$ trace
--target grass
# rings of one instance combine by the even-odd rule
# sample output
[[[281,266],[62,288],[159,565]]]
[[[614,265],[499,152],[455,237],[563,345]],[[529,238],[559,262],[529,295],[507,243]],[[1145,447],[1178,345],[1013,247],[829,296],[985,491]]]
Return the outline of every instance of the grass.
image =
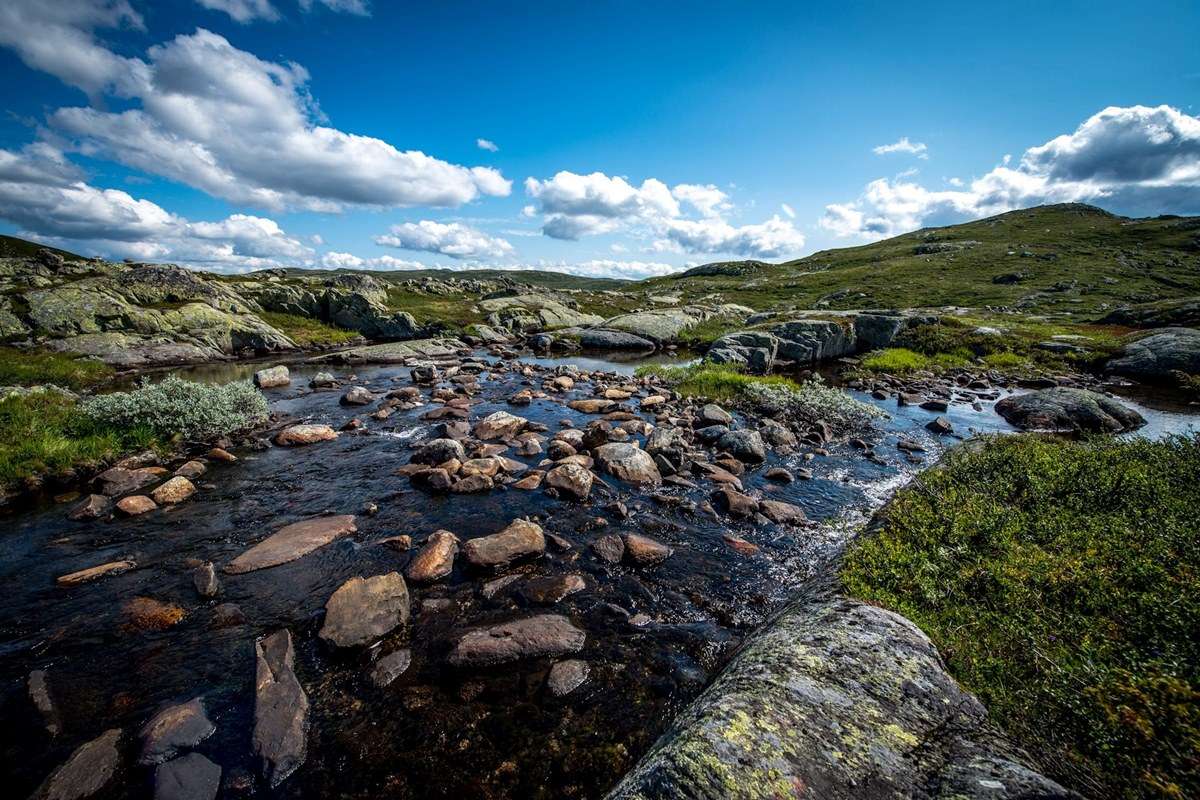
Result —
[[[978,449],[961,448],[894,498],[882,514],[882,530],[855,543],[846,554],[841,577],[849,594],[894,610],[914,620],[938,646],[952,674],[986,703],[992,716],[1054,778],[1090,797],[1183,799],[1200,796],[1200,592],[1200,436],[1161,441],[1104,439],[1078,442],[1023,436],[990,439]]]
[[[30,386],[40,384],[52,384],[65,388],[76,390],[97,386],[112,377],[113,370],[100,361],[41,350],[32,350],[9,347],[0,347],[0,386]]]
[[[701,323],[683,329],[678,336],[679,344],[686,347],[695,348],[709,345],[725,334],[745,329],[745,325],[726,317],[716,316]]]
[[[777,375],[759,376],[748,374],[731,365],[718,365],[704,362],[688,366],[653,365],[638,367],[634,373],[638,376],[654,375],[683,395],[704,398],[715,401],[730,401],[744,398],[749,388],[753,386],[766,386],[781,387],[792,390],[800,390],[800,384],[789,378]]]
[[[440,323],[449,331],[461,331],[471,324],[486,323],[486,316],[477,309],[474,297],[465,295],[440,295],[411,291],[398,287],[390,287],[387,292],[387,307],[394,311],[409,312],[421,324]]]
[[[332,347],[350,342],[361,336],[356,332],[330,325],[313,318],[278,312],[262,312],[258,315],[266,322],[286,335],[301,348],[315,348]]]

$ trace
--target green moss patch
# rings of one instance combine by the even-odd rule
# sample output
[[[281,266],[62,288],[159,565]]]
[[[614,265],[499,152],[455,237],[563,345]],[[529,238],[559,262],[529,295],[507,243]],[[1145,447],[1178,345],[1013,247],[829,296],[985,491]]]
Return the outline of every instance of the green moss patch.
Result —
[[[310,348],[331,347],[347,343],[359,338],[359,333],[330,325],[313,318],[277,312],[263,312],[258,315],[266,322],[287,336],[301,348]]]
[[[29,386],[41,384],[51,384],[75,390],[96,386],[108,380],[113,374],[112,369],[98,360],[40,350],[21,349],[9,347],[0,347],[0,386]]]

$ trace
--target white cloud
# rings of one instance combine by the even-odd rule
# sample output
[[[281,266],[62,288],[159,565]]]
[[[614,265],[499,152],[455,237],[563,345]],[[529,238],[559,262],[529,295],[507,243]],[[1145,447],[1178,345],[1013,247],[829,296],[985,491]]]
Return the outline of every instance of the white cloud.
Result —
[[[198,4],[207,9],[227,13],[234,21],[244,24],[257,20],[275,21],[281,17],[269,0],[195,0]]]
[[[375,237],[376,244],[403,249],[436,253],[458,259],[499,258],[512,255],[515,249],[506,239],[492,236],[462,223],[441,223],[429,220],[423,220],[416,223],[405,223],[392,226],[388,234]]]
[[[895,235],[929,224],[947,224],[1038,204],[1064,202],[1099,202],[1128,214],[1193,213],[1200,211],[1200,119],[1168,106],[1109,107],[1087,119],[1075,131],[1026,150],[1014,168],[1009,157],[989,172],[965,185],[948,180],[953,189],[936,191],[910,181],[881,179],[871,182],[856,202],[829,205],[819,224],[836,235],[875,239]]]
[[[476,143],[478,148],[484,150],[491,152],[498,152],[500,148],[493,141],[483,138],[477,138]]]
[[[673,220],[667,223],[666,232],[667,240],[679,246],[684,251],[692,253],[725,253],[754,258],[777,258],[798,255],[805,242],[804,236],[788,221],[776,215],[764,223],[736,227],[721,219],[687,220]]]
[[[418,270],[436,268],[420,262],[400,259],[387,255],[369,258],[365,258],[343,252],[331,251],[322,255],[319,262],[319,266],[330,269],[381,270]]]
[[[586,277],[613,278],[635,280],[666,275],[681,271],[686,268],[659,262],[628,261],[604,259],[594,259],[580,262],[544,262],[534,265],[517,265],[514,269],[533,269],[541,271],[563,272]]]
[[[906,135],[894,143],[878,146],[873,148],[873,152],[877,155],[886,155],[896,153],[905,153],[914,155],[918,158],[923,159],[928,159],[927,145],[924,143],[910,141]]]
[[[781,203],[781,209],[784,213],[789,219],[793,219],[797,216],[794,210],[788,203]]]
[[[691,206],[705,218],[719,218],[725,212],[731,209],[728,195],[713,185],[679,184],[672,189],[672,195],[681,202],[685,202]]]
[[[367,0],[299,0],[299,7],[306,12],[311,11],[315,5],[321,5],[334,12],[342,12],[362,16],[370,16],[370,8]]]

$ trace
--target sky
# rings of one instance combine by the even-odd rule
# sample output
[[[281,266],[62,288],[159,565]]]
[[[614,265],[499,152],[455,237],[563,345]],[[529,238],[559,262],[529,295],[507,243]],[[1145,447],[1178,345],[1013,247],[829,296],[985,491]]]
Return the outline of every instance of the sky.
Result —
[[[177,263],[224,273],[280,266],[376,269],[550,269],[591,276],[643,278],[713,261],[750,258],[777,261],[1043,203],[1080,201],[1132,216],[1200,213],[1200,3],[1161,2],[1152,11],[1129,2],[880,3],[715,2],[390,2],[362,0],[2,0],[0,21],[0,231],[90,255]]]

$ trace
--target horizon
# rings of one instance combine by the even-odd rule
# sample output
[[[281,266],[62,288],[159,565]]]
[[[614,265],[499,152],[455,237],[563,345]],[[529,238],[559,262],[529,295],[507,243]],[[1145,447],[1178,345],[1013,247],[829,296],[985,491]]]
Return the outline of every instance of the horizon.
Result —
[[[1187,34],[1200,24],[1200,10],[1182,2],[1152,19],[1110,2],[1077,15],[1074,3],[1021,16],[1032,4],[1006,8],[1016,19],[1037,18],[1017,49],[985,8],[911,14],[882,5],[816,11],[775,4],[694,3],[689,10],[607,3],[583,9],[525,5],[472,14],[459,2],[411,10],[353,0],[181,0],[159,7],[123,0],[46,3],[14,0],[0,9],[0,61],[7,76],[0,133],[0,232],[87,255],[175,263],[221,273],[284,268],[390,270],[544,270],[590,277],[637,279],[675,273],[702,263],[752,259],[774,263],[1040,204],[1085,202],[1126,217],[1200,213],[1200,59]],[[938,42],[914,55],[895,42]],[[1015,93],[1012,86],[1035,80],[1038,93]]]

